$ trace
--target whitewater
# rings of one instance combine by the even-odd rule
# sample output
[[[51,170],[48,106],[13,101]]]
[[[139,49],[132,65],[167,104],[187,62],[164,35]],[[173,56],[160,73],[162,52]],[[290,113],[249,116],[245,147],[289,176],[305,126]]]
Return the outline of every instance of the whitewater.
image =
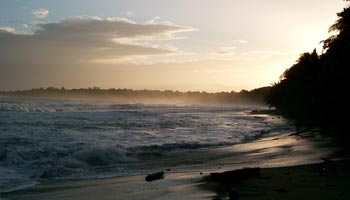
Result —
[[[192,171],[209,165],[210,160],[221,156],[214,150],[224,147],[251,141],[264,136],[278,134],[294,130],[293,126],[283,119],[276,120],[277,117],[264,114],[251,114],[252,110],[267,109],[260,106],[174,105],[119,104],[109,101],[40,99],[29,98],[0,97],[0,193],[30,186],[41,182],[64,179],[86,179],[146,174],[150,171],[155,170]]]

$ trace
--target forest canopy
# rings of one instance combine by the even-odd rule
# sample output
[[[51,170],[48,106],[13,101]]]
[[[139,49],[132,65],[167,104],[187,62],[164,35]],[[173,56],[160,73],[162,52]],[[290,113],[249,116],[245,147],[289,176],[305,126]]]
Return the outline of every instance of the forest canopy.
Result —
[[[299,58],[294,65],[287,69],[281,76],[279,81],[272,86],[266,98],[267,103],[271,106],[276,108],[279,113],[295,120],[299,125],[306,126],[315,126],[340,129],[345,126],[344,110],[348,105],[347,97],[348,87],[348,69],[350,65],[350,7],[346,7],[342,12],[338,13],[338,19],[334,24],[329,27],[329,32],[334,34],[323,41],[323,51],[319,56],[316,51],[303,53]]]
[[[47,88],[38,88],[29,90],[15,91],[6,91],[0,92],[1,96],[18,97],[43,98],[62,98],[102,100],[112,101],[120,103],[135,103],[158,104],[213,104],[226,105],[238,104],[240,105],[245,104],[266,105],[264,99],[270,88],[271,87],[265,87],[254,89],[249,91],[245,90],[238,92],[233,91],[229,92],[221,92],[213,93],[194,91],[183,92],[170,90],[143,90],[121,89],[117,89],[113,88],[109,89],[102,89],[98,87],[94,87],[75,89],[70,89],[49,87]]]

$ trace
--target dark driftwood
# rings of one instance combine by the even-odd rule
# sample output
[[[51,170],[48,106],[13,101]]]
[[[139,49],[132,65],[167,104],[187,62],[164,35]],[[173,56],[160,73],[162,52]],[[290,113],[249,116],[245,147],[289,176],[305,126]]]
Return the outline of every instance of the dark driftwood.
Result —
[[[164,172],[162,171],[158,171],[160,172],[157,172],[147,175],[145,178],[146,181],[152,181],[160,179],[164,177]]]
[[[260,168],[242,168],[244,169],[240,169],[231,171],[227,171],[219,173],[211,173],[211,180],[221,183],[232,183],[238,180],[246,179],[247,178],[258,175],[260,170]]]

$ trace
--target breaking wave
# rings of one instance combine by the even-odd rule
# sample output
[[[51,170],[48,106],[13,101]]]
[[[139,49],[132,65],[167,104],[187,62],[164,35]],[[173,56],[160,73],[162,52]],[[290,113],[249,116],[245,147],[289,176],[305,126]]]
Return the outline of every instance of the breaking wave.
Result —
[[[270,121],[271,117],[262,115],[258,116],[250,115],[249,111],[257,108],[248,107],[192,106],[158,105],[128,104],[124,105],[106,102],[80,101],[8,98],[0,97],[0,192],[11,190],[34,184],[39,181],[44,181],[52,179],[75,179],[113,175],[122,175],[139,172],[131,171],[132,166],[142,165],[151,157],[174,154],[189,150],[196,151],[205,148],[213,148],[252,140],[267,134],[277,134],[289,128],[282,119]]]

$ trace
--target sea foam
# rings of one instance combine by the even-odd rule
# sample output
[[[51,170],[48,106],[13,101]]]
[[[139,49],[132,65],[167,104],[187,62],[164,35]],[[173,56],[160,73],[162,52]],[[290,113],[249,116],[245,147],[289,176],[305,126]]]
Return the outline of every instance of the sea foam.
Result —
[[[182,154],[189,151],[199,151],[203,149],[221,147],[255,139],[265,134],[277,134],[292,126],[286,126],[286,121],[268,121],[272,116],[256,116],[249,114],[252,109],[259,109],[259,107],[217,106],[194,106],[123,104],[116,104],[112,102],[102,102],[70,100],[26,99],[0,97],[0,192],[18,188],[38,182],[54,179],[76,179],[98,177],[118,176],[143,173],[141,166],[145,168],[158,166],[151,160],[161,156],[175,154]]]

